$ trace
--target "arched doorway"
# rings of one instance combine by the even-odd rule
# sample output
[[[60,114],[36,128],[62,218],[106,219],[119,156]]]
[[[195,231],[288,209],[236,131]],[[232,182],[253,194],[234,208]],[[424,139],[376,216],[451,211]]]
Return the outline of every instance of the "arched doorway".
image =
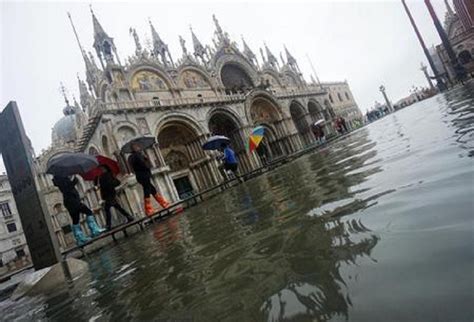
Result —
[[[326,136],[333,133],[331,111],[332,109],[328,100],[325,101],[326,108],[322,107],[319,102],[313,101],[312,100],[308,102],[308,109],[312,124],[311,123],[311,127],[316,121],[323,120],[325,121],[323,128],[324,134]]]
[[[228,114],[224,112],[214,112],[210,118],[208,124],[211,135],[222,135],[226,136],[230,139],[235,149],[239,148],[243,148],[242,139],[239,132],[239,126],[237,122],[233,120],[233,118]]]
[[[275,102],[265,97],[256,97],[252,102],[250,108],[250,118],[251,124],[264,126],[266,129],[264,136],[264,140],[262,142],[267,149],[269,149],[269,154],[272,159],[280,157],[291,152],[289,146],[287,146],[283,140],[287,133],[287,131],[283,123],[281,114]],[[262,162],[264,161],[261,157]]]
[[[309,130],[309,126],[306,118],[306,114],[303,107],[298,102],[293,101],[290,105],[290,111],[291,117],[296,128],[299,134],[302,141],[305,145],[309,145],[311,142],[311,134]]]
[[[223,84],[225,88],[226,94],[241,93],[247,92],[254,87],[253,81],[246,71],[240,66],[236,64],[229,63],[223,66],[220,73],[221,79]]]
[[[284,154],[279,144],[274,144],[277,140],[276,134],[271,126],[265,124],[261,124],[265,129],[264,136],[256,151],[261,161],[264,165],[273,159]]]
[[[229,138],[231,142],[232,147],[236,153],[243,173],[251,170],[251,165],[248,159],[245,143],[245,139],[242,134],[240,122],[231,114],[225,111],[218,110],[211,114],[208,125],[211,135],[223,135]]]
[[[214,183],[209,172],[201,161],[206,157],[200,145],[199,136],[195,129],[184,121],[171,121],[160,128],[157,138],[159,149],[163,157],[165,165],[169,167],[169,172],[170,178],[173,182],[177,193],[180,199],[188,197],[198,190],[203,189],[210,186]]]
[[[309,101],[308,105],[308,109],[311,120],[313,123],[319,120],[325,120],[324,113],[323,115],[323,110],[322,106],[318,103],[313,101]]]

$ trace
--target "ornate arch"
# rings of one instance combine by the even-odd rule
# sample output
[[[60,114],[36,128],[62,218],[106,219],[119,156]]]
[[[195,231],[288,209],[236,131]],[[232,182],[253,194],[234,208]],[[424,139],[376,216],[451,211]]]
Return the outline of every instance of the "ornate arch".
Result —
[[[167,90],[171,91],[176,88],[175,83],[168,75],[166,71],[162,69],[158,66],[147,64],[143,64],[134,67],[127,75],[127,79],[132,88],[132,90],[137,91],[135,84],[136,85],[140,86],[139,83],[134,83],[135,81],[140,82],[137,78],[139,74],[143,73],[144,77],[147,75],[151,76],[154,75],[157,77],[154,80],[150,79],[148,81],[151,91]],[[144,79],[141,84],[144,84],[141,86],[147,86],[147,81]],[[164,83],[162,84],[158,81],[160,80]],[[155,84],[151,83],[156,80]]]
[[[159,133],[166,127],[173,123],[180,123],[186,125],[192,129],[193,129],[197,136],[203,135],[206,132],[195,118],[188,114],[180,112],[170,112],[166,113],[163,117],[159,119],[153,127],[155,130],[155,137],[158,137]]]
[[[231,109],[230,108],[220,107],[214,107],[207,112],[206,117],[206,121],[208,125],[211,119],[214,115],[219,113],[224,114],[234,121],[236,124],[238,128],[243,127],[244,123],[243,121],[238,114]]]
[[[310,114],[312,114],[311,107],[312,106],[314,106],[317,112],[321,112],[325,109],[324,108],[320,102],[315,99],[311,98],[311,100],[310,98],[307,105],[307,109]]]
[[[116,139],[120,147],[124,144],[129,140],[140,133],[136,125],[130,122],[126,121],[124,121],[117,123],[117,125],[113,128],[113,132]],[[128,130],[129,134],[128,134],[123,130]]]
[[[305,104],[304,104],[300,101],[296,99],[294,99],[290,101],[289,107],[291,110],[291,106],[297,106],[302,110],[304,114],[308,113],[308,109],[306,107],[305,109]]]
[[[278,73],[271,69],[265,68],[267,69],[265,69],[261,71],[261,75],[263,79],[266,79],[265,76],[269,76],[275,80],[280,88],[284,86],[283,85],[280,75]],[[271,81],[270,82],[271,84]]]
[[[305,140],[305,135],[308,131],[309,129],[308,121],[307,123],[306,116],[307,112],[302,104],[297,100],[292,100],[290,103],[289,110],[291,118],[294,124],[296,129],[301,136],[302,134],[302,139]]]
[[[123,127],[129,127],[134,130],[137,136],[139,132],[140,133],[138,126],[132,122],[128,121],[118,121],[114,126],[112,131],[115,137],[118,133],[118,130]]]
[[[225,54],[220,56],[215,63],[215,69],[217,72],[217,78],[220,86],[224,87],[221,77],[221,73],[222,69],[225,65],[232,64],[242,69],[251,79],[254,86],[259,83],[258,73],[252,65],[244,58],[239,55],[235,54]]]
[[[192,66],[188,65],[186,66],[181,66],[178,70],[177,83],[180,88],[187,89],[210,89],[214,90],[216,85],[214,85],[210,75],[204,70],[197,66]],[[192,78],[192,77],[198,74],[198,77]],[[187,75],[190,78],[186,78]]]
[[[283,115],[281,107],[274,96],[269,93],[269,92],[261,90],[255,90],[248,94],[245,103],[245,112],[247,120],[249,124],[254,124],[254,122],[251,115],[251,111],[252,107],[257,100],[263,100],[271,104],[276,112],[278,117],[277,116],[276,120],[283,120]]]

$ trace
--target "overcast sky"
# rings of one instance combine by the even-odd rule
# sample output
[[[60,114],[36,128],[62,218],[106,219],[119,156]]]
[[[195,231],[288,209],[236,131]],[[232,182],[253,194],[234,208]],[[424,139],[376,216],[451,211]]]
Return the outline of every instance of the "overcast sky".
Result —
[[[133,40],[129,33],[129,27],[135,27],[144,45],[151,36],[147,20],[151,18],[162,39],[167,42],[175,60],[182,55],[177,35],[184,35],[188,49],[192,49],[189,24],[203,43],[211,43],[214,30],[211,14],[215,13],[223,29],[241,46],[241,34],[260,59],[258,49],[265,41],[277,58],[285,43],[298,62],[307,80],[312,71],[305,54],[310,56],[321,81],[348,80],[360,108],[364,113],[376,100],[383,101],[377,87],[382,84],[386,86],[389,97],[394,101],[407,94],[412,85],[427,86],[426,80],[419,68],[421,60],[426,64],[426,60],[405,13],[400,0],[380,1],[361,1],[261,2],[168,2],[91,2],[95,13],[107,33],[114,38],[122,62],[135,51]],[[11,100],[17,100],[26,129],[38,154],[51,143],[51,128],[62,115],[62,109],[65,105],[59,91],[59,83],[63,82],[71,95],[79,96],[76,75],[85,78],[83,61],[67,17],[67,11],[71,13],[83,45],[88,50],[92,51],[93,36],[89,2],[48,2],[44,1],[4,2],[0,2],[0,47],[1,51],[0,74],[0,110]],[[407,0],[408,4],[428,45],[440,42],[423,0]],[[443,22],[445,9],[443,1],[431,0]]]

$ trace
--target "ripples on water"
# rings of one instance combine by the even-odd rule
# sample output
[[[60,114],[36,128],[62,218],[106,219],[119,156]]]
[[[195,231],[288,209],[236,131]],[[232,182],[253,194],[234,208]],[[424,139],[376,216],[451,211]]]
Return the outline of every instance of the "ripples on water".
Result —
[[[0,319],[102,320],[156,320],[161,318],[192,319],[200,321],[353,320],[472,320],[473,287],[472,283],[473,255],[472,241],[474,128],[473,82],[465,87],[414,105],[370,125],[320,151],[306,156],[273,172],[248,182],[179,215],[157,224],[145,232],[106,248],[89,257],[90,273],[74,283],[74,288],[60,290],[49,297],[26,298],[14,303],[7,301],[0,303],[3,314]]]

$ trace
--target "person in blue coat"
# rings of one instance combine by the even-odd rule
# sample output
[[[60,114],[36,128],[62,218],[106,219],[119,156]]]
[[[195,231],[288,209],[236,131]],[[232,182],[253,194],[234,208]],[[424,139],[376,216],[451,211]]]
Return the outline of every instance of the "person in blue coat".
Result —
[[[236,157],[236,155],[234,151],[228,144],[222,142],[221,147],[221,148],[224,154],[223,158],[222,156],[223,166],[224,170],[228,171],[232,171],[234,175],[238,178],[237,172],[238,168],[238,161]]]

